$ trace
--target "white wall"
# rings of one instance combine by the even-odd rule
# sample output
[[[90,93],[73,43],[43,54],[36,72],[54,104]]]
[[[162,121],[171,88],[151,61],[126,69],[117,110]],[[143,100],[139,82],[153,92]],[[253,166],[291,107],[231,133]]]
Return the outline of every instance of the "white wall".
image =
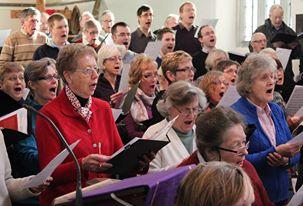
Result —
[[[236,48],[236,27],[237,23],[236,18],[237,18],[236,11],[237,0],[191,0],[196,5],[197,13],[196,23],[198,23],[200,18],[218,18],[219,20],[216,28],[217,38],[217,47],[226,50],[236,50],[247,51],[247,48]],[[161,27],[166,16],[171,13],[178,14],[178,9],[184,0],[103,0],[108,9],[112,10],[116,17],[116,21],[124,21],[128,23],[132,30],[136,29],[137,23],[136,11],[138,7],[145,3],[150,5],[154,11],[154,21],[151,29],[157,29]],[[13,30],[19,29],[19,23],[18,19],[10,19],[10,9],[23,9],[21,8],[16,8],[0,7],[0,29],[5,29],[10,28]],[[295,15],[303,12],[303,0],[291,0],[292,25],[295,25]],[[77,4],[81,12],[87,10],[92,12],[93,2]],[[20,0],[0,0],[0,2],[15,3],[20,3]],[[35,3],[35,0],[22,0],[21,3]],[[71,10],[74,5],[68,5]],[[64,7],[53,7],[57,9]]]
[[[292,27],[295,31],[296,29],[296,15],[299,14],[303,14],[303,0],[291,0],[291,13],[292,23]]]

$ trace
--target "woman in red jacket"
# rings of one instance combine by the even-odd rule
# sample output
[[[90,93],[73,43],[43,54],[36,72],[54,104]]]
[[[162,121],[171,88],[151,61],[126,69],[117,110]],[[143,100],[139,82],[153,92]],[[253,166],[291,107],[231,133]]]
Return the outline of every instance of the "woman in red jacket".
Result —
[[[245,155],[247,154],[248,142],[244,130],[244,124],[240,115],[229,108],[218,107],[210,111],[202,114],[196,119],[196,129],[197,145],[198,151],[194,152],[191,156],[183,161],[179,166],[182,166],[192,164],[197,164],[202,162],[217,161],[223,161],[237,165],[243,168],[250,178],[254,189],[255,199],[254,206],[273,205],[270,200],[264,187],[255,169],[252,164],[245,160]]]
[[[107,163],[108,157],[123,146],[115,124],[109,104],[107,102],[97,99],[91,97],[96,89],[99,72],[99,68],[97,65],[97,56],[95,52],[92,48],[79,44],[71,44],[60,49],[56,65],[59,74],[65,83],[65,88],[60,92],[59,96],[43,107],[40,111],[51,119],[58,127],[69,144],[81,139],[81,140],[74,150],[82,171],[82,186],[84,186],[89,179],[105,176],[101,173],[96,173],[96,169],[101,170],[111,166]],[[70,156],[60,165],[59,165],[52,175],[54,180],[52,186],[47,189],[41,196],[40,202],[42,206],[50,206],[54,198],[72,191],[76,189],[76,168]],[[65,149],[50,124],[38,117],[37,119],[36,134],[40,167],[43,168],[60,152]]]

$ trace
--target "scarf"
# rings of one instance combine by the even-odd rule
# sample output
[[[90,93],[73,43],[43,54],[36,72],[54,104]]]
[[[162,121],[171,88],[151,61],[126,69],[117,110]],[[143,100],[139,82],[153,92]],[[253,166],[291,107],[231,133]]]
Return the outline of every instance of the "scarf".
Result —
[[[133,102],[130,109],[130,114],[131,112],[132,117],[136,123],[140,123],[141,122],[149,119],[147,110],[145,105],[150,106],[151,106],[155,97],[155,95],[151,96],[151,97],[146,95],[139,87],[138,89]]]
[[[84,107],[81,107],[81,105],[79,101],[71,89],[66,85],[65,87],[65,91],[68,99],[71,103],[75,111],[80,114],[80,116],[84,118],[88,124],[92,113],[90,110],[92,102],[92,98],[90,96],[88,100],[88,101]]]

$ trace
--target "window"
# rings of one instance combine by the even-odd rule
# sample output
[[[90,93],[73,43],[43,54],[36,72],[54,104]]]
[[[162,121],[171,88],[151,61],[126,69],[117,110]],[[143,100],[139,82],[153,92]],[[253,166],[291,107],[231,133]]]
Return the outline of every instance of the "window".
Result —
[[[283,20],[287,25],[291,25],[290,11],[291,5],[291,0],[237,0],[237,15],[238,19],[237,26],[238,30],[237,35],[237,45],[240,47],[247,46],[251,38],[252,33],[256,30],[258,26],[263,25],[265,20],[269,17],[269,13],[270,7],[274,4],[279,4],[283,7],[284,11],[284,15]]]

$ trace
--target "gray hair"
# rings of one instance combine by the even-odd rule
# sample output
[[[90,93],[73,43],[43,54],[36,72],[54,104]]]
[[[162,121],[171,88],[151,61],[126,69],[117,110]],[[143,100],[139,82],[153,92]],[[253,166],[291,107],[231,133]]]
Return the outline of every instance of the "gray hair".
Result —
[[[250,54],[246,59],[238,71],[238,76],[236,84],[236,87],[239,94],[243,97],[248,97],[251,92],[251,89],[255,79],[259,76],[262,71],[267,70],[276,71],[276,66],[277,68],[275,61],[271,58],[265,55],[259,54]]]
[[[214,49],[210,51],[205,61],[205,65],[206,69],[210,70],[211,69],[215,69],[212,67],[215,67],[218,62],[216,62],[219,58],[220,57],[224,55],[227,58],[222,60],[226,60],[230,58],[229,57],[228,53],[223,50],[219,49]]]
[[[267,47],[269,48],[266,48],[260,51],[260,54],[269,56],[270,57],[274,59],[278,59],[277,53],[274,49]]]
[[[102,70],[103,68],[104,70],[104,66],[103,65],[106,59],[112,57],[115,51],[118,51],[121,55],[121,51],[116,47],[118,46],[112,45],[103,45],[98,52],[98,66],[100,66]]]
[[[169,110],[171,107],[176,106],[180,106],[188,104],[192,102],[193,102],[194,98],[198,97],[199,106],[203,109],[206,105],[207,99],[206,101],[205,95],[202,90],[201,90],[190,83],[185,81],[177,81],[177,82],[170,84],[165,94],[164,99],[159,101],[157,105],[157,108],[161,115],[166,116],[168,116]]]
[[[40,11],[33,7],[29,7],[21,11],[20,15],[20,19],[25,19],[29,16],[35,16],[33,15],[39,16],[40,19],[41,15]]]
[[[269,11],[269,14],[272,14],[273,11],[277,9],[279,9],[283,12],[281,13],[284,13],[283,7],[282,6],[278,4],[273,4],[275,5],[272,5]]]

